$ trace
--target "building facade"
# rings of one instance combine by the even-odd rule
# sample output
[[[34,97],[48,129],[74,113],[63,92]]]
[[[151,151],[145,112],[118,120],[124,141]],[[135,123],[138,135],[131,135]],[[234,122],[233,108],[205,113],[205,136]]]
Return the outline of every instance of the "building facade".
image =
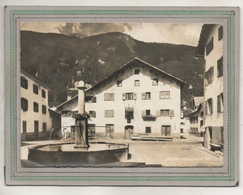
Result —
[[[86,90],[85,110],[90,114],[91,118],[89,125],[91,132],[95,132],[96,136],[114,138],[118,137],[123,138],[129,138],[132,136],[139,134],[143,134],[155,136],[170,137],[180,134],[180,118],[181,96],[181,88],[185,82],[137,58],[126,64],[112,74],[96,84],[92,87]],[[72,133],[72,126],[76,123],[72,115],[78,111],[78,98],[76,96],[71,99],[58,106],[57,108],[62,114],[62,125],[64,130]]]
[[[204,114],[205,122],[205,128],[204,143],[205,147],[214,150],[223,150],[223,133],[224,135],[223,120],[224,102],[223,93],[223,26],[214,24],[207,24],[203,25],[197,49],[197,53],[196,57],[200,57],[205,59],[204,89],[205,103],[205,116]]]
[[[49,88],[44,84],[39,81],[39,80],[32,76],[28,73],[21,69],[20,74],[21,72],[20,79],[20,92],[21,100],[20,98],[21,112],[21,139],[23,140],[34,139],[38,139],[46,137],[49,133],[52,127],[52,121],[49,110],[48,103],[48,92]]]
[[[197,135],[202,136],[204,132],[204,120],[203,122],[204,116],[204,106],[202,102],[197,108],[197,109],[193,111],[190,115],[186,116],[189,118],[190,122],[190,134],[193,134]]]

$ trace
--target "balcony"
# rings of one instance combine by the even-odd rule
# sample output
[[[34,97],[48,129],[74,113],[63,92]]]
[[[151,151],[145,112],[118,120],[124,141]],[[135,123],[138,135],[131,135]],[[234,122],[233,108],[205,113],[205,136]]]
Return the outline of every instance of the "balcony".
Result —
[[[149,114],[151,115],[146,115],[142,116],[143,120],[148,121],[155,121],[156,120],[156,116]]]
[[[125,108],[125,118],[128,120],[130,120],[134,118],[134,109],[131,107],[127,107],[129,108]]]

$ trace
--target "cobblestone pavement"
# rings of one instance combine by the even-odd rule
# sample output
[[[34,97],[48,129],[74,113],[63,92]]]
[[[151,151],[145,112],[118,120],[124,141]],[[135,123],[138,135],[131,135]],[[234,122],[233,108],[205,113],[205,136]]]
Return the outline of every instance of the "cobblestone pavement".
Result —
[[[120,143],[125,143],[129,144],[129,153],[131,154],[131,158],[126,162],[140,162],[145,163],[148,165],[160,165],[168,167],[218,167],[223,165],[223,153],[218,153],[212,152],[202,147],[202,138],[194,136],[186,136],[185,139],[175,139],[172,141],[136,141],[120,139],[114,140],[94,140],[97,141],[106,141]],[[35,145],[52,143],[61,142],[59,141],[38,141],[34,142],[24,142],[21,148],[21,160],[27,160],[28,152],[28,147]]]

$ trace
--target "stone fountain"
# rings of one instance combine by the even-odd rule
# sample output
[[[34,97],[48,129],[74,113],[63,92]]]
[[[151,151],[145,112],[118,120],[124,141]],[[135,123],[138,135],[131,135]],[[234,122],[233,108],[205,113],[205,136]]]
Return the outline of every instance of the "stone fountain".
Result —
[[[28,160],[39,164],[43,166],[56,166],[60,167],[65,166],[73,167],[82,166],[100,166],[119,162],[123,162],[127,160],[129,155],[129,145],[125,144],[110,143],[102,142],[95,142],[89,143],[88,136],[88,115],[85,114],[85,85],[83,81],[80,81],[76,87],[78,90],[78,113],[75,118],[76,118],[75,129],[75,142],[40,145],[33,147],[29,148]]]

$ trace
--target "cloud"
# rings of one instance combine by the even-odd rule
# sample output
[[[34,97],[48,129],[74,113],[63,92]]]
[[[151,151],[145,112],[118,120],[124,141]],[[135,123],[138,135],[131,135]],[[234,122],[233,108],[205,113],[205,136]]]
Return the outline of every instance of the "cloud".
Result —
[[[21,30],[28,30],[47,33],[48,32],[63,34],[67,35],[74,34],[82,34],[88,36],[100,34],[110,32],[122,32],[127,34],[138,40],[146,42],[160,42],[176,44],[182,44],[196,46],[198,42],[202,24],[198,23],[185,23],[187,24],[179,23],[174,24],[172,23],[83,23],[75,22],[71,23],[61,22],[25,22],[21,24]]]
[[[124,28],[131,29],[132,29],[132,26],[130,24],[126,23],[67,23],[64,25],[59,25],[57,28],[60,33],[68,35],[76,33],[80,33],[84,34],[88,36],[95,35],[108,32],[125,32]]]

